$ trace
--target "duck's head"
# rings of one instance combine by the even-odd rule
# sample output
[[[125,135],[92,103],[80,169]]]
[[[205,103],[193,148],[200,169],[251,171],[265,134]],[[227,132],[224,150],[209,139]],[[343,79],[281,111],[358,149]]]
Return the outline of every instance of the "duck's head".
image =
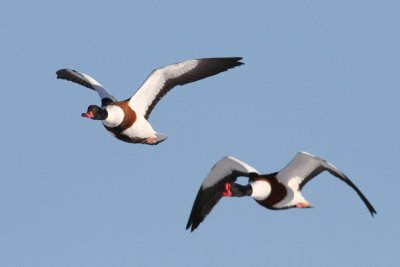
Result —
[[[81,116],[87,118],[89,118],[95,120],[104,120],[106,119],[108,115],[107,110],[101,108],[101,107],[94,105],[90,105],[88,108],[86,113],[82,113]]]

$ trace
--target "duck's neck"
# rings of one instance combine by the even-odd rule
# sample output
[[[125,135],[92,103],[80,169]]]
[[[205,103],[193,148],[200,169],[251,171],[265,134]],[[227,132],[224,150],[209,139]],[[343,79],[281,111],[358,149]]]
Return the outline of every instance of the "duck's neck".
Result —
[[[104,121],[103,119],[103,124],[108,127],[115,127],[121,124],[124,119],[125,115],[123,110],[118,106],[114,105],[108,105],[110,106],[106,106],[105,108],[108,114],[107,118]]]
[[[270,182],[266,180],[256,180],[251,182],[250,182],[249,186],[250,185],[252,189],[251,195],[250,196],[259,201],[265,200],[266,199],[270,196],[272,188]]]
[[[236,183],[232,183],[230,190],[232,194],[231,196],[234,197],[250,196],[252,193],[252,188],[250,184],[244,186]]]

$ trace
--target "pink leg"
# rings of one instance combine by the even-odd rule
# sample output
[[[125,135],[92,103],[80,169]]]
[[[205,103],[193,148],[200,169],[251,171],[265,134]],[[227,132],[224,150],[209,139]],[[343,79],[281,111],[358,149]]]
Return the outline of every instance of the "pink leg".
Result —
[[[146,139],[146,143],[148,144],[152,144],[156,143],[157,139],[158,138],[152,137],[150,137]]]
[[[307,208],[310,206],[306,203],[299,203],[295,205],[297,206],[295,207],[300,208]]]

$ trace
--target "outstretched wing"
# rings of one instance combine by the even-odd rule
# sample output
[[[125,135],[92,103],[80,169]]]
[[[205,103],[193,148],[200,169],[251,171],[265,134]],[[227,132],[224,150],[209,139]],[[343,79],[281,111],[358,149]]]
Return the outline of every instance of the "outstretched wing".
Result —
[[[242,59],[241,57],[233,57],[229,58],[209,58],[189,60],[159,68],[154,70],[142,85],[130,99],[130,107],[147,119],[155,106],[163,96],[167,94],[171,89],[177,85],[182,85],[200,80],[243,64],[244,63],[238,61]]]
[[[102,102],[102,106],[104,106],[113,102],[117,102],[117,100],[110,94],[107,91],[103,86],[87,74],[77,72],[77,71],[69,69],[61,69],[56,72],[58,80],[59,79],[63,79],[79,84],[95,91],[99,94],[100,97]]]
[[[306,184],[308,182],[322,172],[327,171],[344,182],[356,191],[359,196],[367,207],[372,216],[377,213],[372,205],[364,195],[352,181],[343,173],[332,164],[324,159],[320,158],[308,153],[304,152],[299,152],[288,165],[279,172],[277,176],[278,181],[284,184],[291,186],[293,190],[301,190]]]
[[[233,157],[228,156],[223,158],[214,165],[204,180],[199,190],[193,205],[187,224],[186,229],[191,228],[193,232],[211,211],[221,198],[224,191],[226,183],[232,183],[236,181],[237,177],[242,176],[249,177],[250,173],[258,173],[256,169],[245,163]]]

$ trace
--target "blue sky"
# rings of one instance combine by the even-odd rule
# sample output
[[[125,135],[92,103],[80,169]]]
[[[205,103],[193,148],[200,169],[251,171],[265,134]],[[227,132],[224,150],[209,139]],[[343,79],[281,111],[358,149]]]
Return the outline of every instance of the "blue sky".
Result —
[[[400,184],[398,172],[400,145],[399,103],[400,19],[398,15],[400,4],[396,1],[269,1],[238,2],[205,0],[194,2],[173,1],[153,1],[99,1],[95,2],[69,1],[9,1],[0,8],[1,61],[0,70],[2,108],[0,202],[0,266],[60,267],[101,266],[319,266],[397,266],[400,262],[397,256],[400,218],[396,201]],[[251,199],[223,199],[193,234],[184,229],[199,186],[213,164],[223,156],[232,155],[267,173],[281,169],[300,149],[328,159],[350,177],[375,206],[379,214],[372,219],[363,203],[347,185],[327,174],[323,174],[304,188],[304,196],[317,207],[305,210],[270,211],[259,206]],[[242,56],[246,65],[208,79],[174,89],[157,106],[149,119],[155,129],[170,136],[168,140],[156,146],[133,145],[121,142],[111,137],[98,122],[83,119],[79,116],[91,104],[99,104],[98,96],[86,88],[56,79],[55,71],[61,68],[73,68],[92,75],[120,100],[130,97],[153,68],[188,59],[219,56]]]

